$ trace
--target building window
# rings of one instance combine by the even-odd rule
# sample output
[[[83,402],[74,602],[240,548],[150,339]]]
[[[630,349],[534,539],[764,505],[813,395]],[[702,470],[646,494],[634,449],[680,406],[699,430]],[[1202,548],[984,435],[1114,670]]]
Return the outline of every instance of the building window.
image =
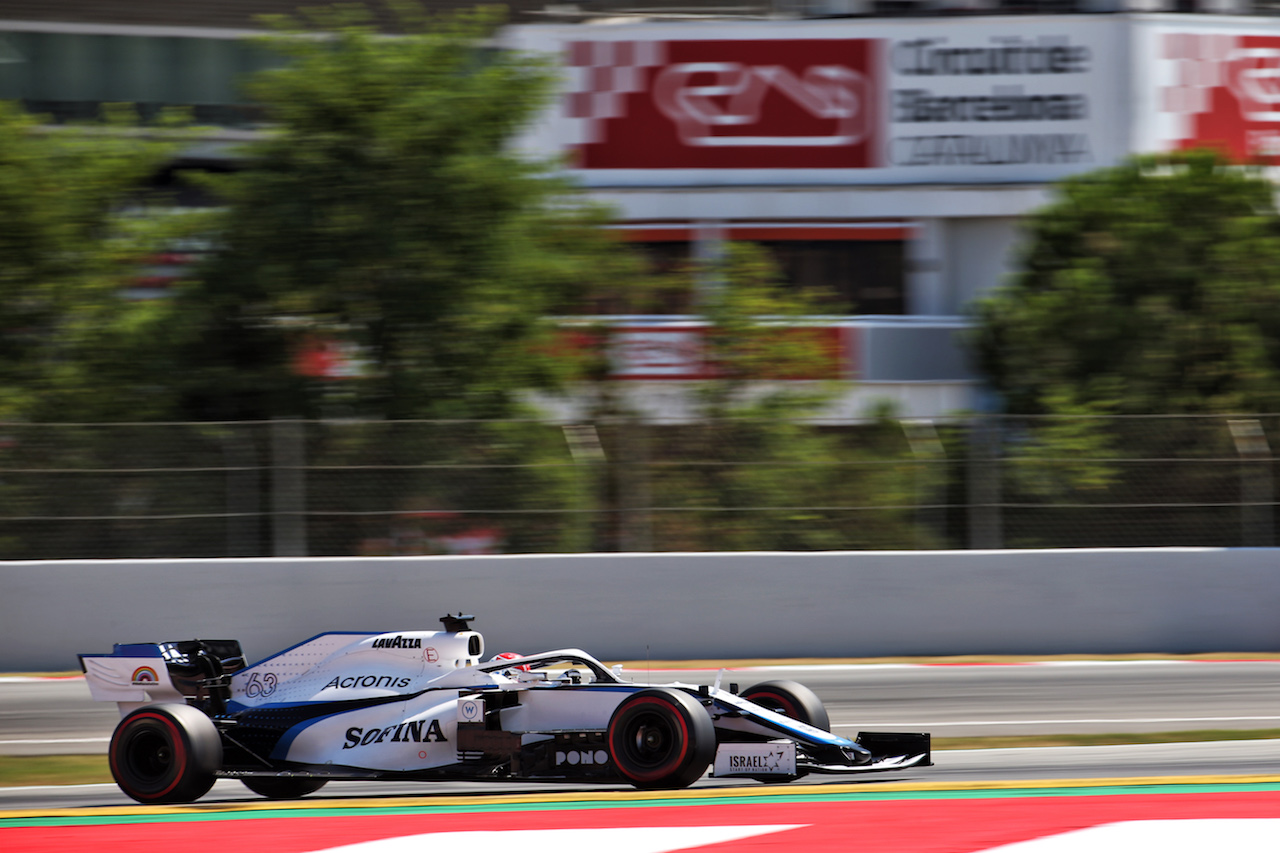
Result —
[[[822,310],[837,314],[901,315],[905,313],[904,284],[904,241],[771,240],[759,242],[775,257],[784,279],[793,287],[816,295]]]

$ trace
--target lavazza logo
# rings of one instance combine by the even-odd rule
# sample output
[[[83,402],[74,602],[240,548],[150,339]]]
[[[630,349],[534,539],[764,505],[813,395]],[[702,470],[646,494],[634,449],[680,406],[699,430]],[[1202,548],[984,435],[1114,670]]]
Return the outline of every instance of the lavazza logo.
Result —
[[[381,637],[373,641],[372,648],[406,649],[418,649],[422,648],[422,638],[404,637],[398,635],[393,638]]]

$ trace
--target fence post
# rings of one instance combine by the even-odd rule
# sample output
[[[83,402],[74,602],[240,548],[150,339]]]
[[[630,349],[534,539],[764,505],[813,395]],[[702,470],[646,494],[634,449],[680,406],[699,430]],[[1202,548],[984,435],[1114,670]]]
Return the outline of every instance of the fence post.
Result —
[[[934,467],[945,462],[945,451],[932,420],[921,418],[917,419],[904,419],[900,422],[909,444],[914,460],[913,464],[915,485],[915,513],[914,536],[916,549],[928,549],[932,543],[934,535],[941,535],[944,524],[937,521],[937,513],[932,506],[937,499],[935,492],[935,483],[941,479],[934,472]]]
[[[1269,445],[1259,419],[1232,419],[1227,422],[1240,459],[1241,525],[1241,545],[1247,547],[1271,547],[1274,543],[1273,512],[1274,488]]]
[[[646,552],[652,550],[652,533],[649,509],[652,502],[650,478],[650,450],[648,425],[642,418],[627,419],[621,424],[622,448],[625,455],[619,466],[620,477],[619,502],[622,515],[620,527],[619,550],[626,552]]]
[[[307,556],[305,458],[305,423],[297,418],[277,418],[271,422],[272,472],[272,520],[273,554],[277,556]]]
[[[236,557],[260,556],[262,545],[259,529],[260,517],[260,493],[258,452],[252,435],[247,435],[234,424],[222,438],[224,457],[228,470],[226,480],[227,495],[226,499],[227,511],[226,538],[227,556]]]
[[[590,525],[590,549],[597,551],[610,550],[610,545],[608,532],[610,520],[609,476],[606,467],[608,461],[596,426],[591,423],[563,425],[562,429],[574,463],[584,466],[591,490],[593,503],[592,516],[595,520]]]
[[[1001,508],[1000,432],[997,419],[977,415],[970,423],[969,437],[968,488],[969,548],[974,549],[1003,549],[1003,534]]]

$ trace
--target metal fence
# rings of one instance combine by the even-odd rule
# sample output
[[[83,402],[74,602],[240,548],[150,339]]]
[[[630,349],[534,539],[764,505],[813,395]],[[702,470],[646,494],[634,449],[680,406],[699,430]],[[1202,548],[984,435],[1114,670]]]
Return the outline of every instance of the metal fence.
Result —
[[[726,420],[673,426],[622,420],[565,426],[529,421],[283,421],[242,423],[0,425],[0,559],[38,559],[685,550],[835,550],[1022,547],[1265,546],[1275,544],[1274,444],[1280,437],[1280,415],[1092,419],[987,417],[967,420],[895,421],[832,426],[780,420]]]

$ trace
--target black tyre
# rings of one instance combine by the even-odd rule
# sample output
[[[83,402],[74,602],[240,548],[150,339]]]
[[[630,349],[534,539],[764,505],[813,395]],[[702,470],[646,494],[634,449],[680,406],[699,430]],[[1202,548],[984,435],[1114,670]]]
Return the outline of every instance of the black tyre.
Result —
[[[634,786],[647,789],[687,787],[703,775],[714,757],[716,744],[715,730],[707,711],[688,694],[669,688],[654,688],[641,691],[627,698],[613,711],[608,730],[609,753],[619,773]]]
[[[198,799],[210,790],[222,761],[222,745],[220,735],[210,718],[194,707],[173,703],[140,707],[126,715],[115,728],[109,747],[109,763],[112,774],[122,791],[132,798],[144,804],[188,803]]]
[[[745,690],[740,694],[745,699],[788,717],[826,731],[830,731],[830,723],[828,714],[822,702],[812,690],[794,681],[779,680],[760,683]]]
[[[256,776],[252,777],[242,777],[241,781],[250,791],[271,799],[291,799],[303,797],[322,788],[328,780],[323,778],[292,776],[273,777]]]

